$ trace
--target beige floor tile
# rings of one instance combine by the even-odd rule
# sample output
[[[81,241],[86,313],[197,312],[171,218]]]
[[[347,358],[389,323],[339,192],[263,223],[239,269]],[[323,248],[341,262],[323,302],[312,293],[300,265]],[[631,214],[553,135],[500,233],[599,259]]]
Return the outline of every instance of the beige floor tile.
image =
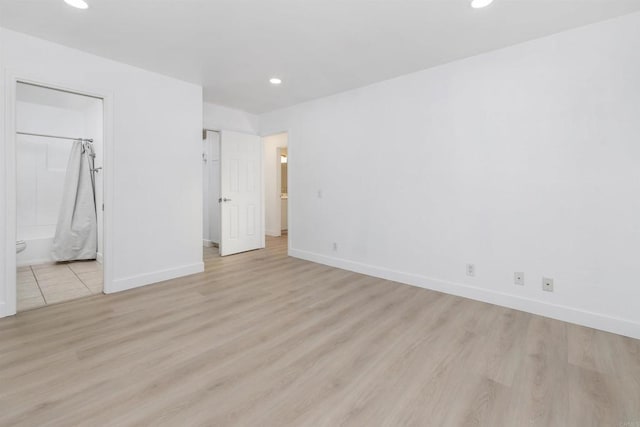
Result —
[[[24,298],[41,297],[41,293],[39,288],[35,280],[31,283],[17,283],[17,298],[20,299]]]
[[[99,294],[103,293],[103,285],[101,281],[100,283],[90,284],[86,283],[84,284],[88,287],[92,294]]]
[[[51,292],[43,292],[45,296],[47,304],[52,304],[84,297],[93,295],[85,285],[81,288],[65,289],[58,290]]]
[[[18,285],[23,284],[34,284],[36,283],[36,279],[32,271],[28,270],[29,271],[18,272],[16,277]]]
[[[52,287],[64,286],[68,286],[69,283],[79,282],[79,280],[76,276],[71,273],[70,275],[65,275],[61,274],[57,275],[37,276],[37,282],[41,289]]]
[[[77,274],[91,272],[102,272],[102,265],[96,261],[80,261],[67,264],[69,268]]]
[[[70,269],[66,268],[66,270],[60,270],[47,275],[43,275],[36,273],[38,277],[38,283],[47,303],[54,303],[86,296],[91,295],[90,291]]]
[[[45,306],[46,304],[44,300],[40,294],[34,297],[24,298],[18,298],[17,303],[17,311],[23,311],[39,307]]]
[[[35,265],[31,266],[31,269],[36,273],[40,271],[48,271],[59,270],[63,270],[67,268],[64,264],[49,263],[47,264],[43,264]]]
[[[39,285],[42,289],[50,287],[67,286],[71,283],[75,283],[80,282],[76,275],[71,272],[68,274],[61,274],[41,276],[38,274],[37,279]]]
[[[94,272],[77,273],[78,278],[84,283],[88,285],[91,284],[98,284],[102,285],[103,281],[103,272],[101,271],[96,271]]]
[[[63,280],[55,280],[39,281],[38,283],[46,298],[46,292],[53,292],[68,291],[78,289],[86,288],[84,284],[75,276],[71,278],[67,278]]]
[[[70,270],[67,264],[47,264],[43,265],[32,266],[33,271],[36,275],[43,274],[51,274],[55,272],[70,271]]]
[[[101,293],[103,288],[103,276],[102,265],[94,261],[38,265],[19,268],[17,274],[18,310],[25,310],[49,304],[57,303]]]

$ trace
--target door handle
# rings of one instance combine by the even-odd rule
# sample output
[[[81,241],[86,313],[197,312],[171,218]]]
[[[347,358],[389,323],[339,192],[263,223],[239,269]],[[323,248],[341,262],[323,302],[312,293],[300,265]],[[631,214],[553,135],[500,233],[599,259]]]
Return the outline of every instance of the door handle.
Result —
[[[223,198],[222,201],[224,202],[228,202],[233,200],[228,198],[227,198]]]

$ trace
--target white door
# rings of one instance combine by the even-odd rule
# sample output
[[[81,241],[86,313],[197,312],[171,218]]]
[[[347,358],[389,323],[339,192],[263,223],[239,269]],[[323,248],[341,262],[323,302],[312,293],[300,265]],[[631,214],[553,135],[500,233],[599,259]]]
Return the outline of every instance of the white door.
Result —
[[[261,141],[258,136],[234,132],[222,131],[221,136],[220,164],[221,174],[220,190],[221,222],[221,230],[220,253],[223,256],[265,247],[263,241],[262,189],[262,148]]]

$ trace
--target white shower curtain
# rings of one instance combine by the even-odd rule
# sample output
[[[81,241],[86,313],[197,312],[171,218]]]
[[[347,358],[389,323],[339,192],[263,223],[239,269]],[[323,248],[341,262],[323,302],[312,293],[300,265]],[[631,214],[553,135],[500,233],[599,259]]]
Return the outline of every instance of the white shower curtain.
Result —
[[[93,149],[89,143],[74,141],[69,158],[65,180],[64,191],[53,244],[52,253],[53,260],[62,261],[96,259],[97,247],[97,220],[93,178],[92,174],[93,164]]]

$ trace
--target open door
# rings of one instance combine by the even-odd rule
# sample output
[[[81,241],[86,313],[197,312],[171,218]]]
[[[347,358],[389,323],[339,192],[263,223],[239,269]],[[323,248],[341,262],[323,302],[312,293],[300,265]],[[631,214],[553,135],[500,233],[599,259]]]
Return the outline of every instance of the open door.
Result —
[[[221,228],[220,252],[222,256],[263,248],[262,181],[262,149],[261,140],[258,136],[234,132],[224,131],[221,134],[220,148],[221,190],[220,194]]]

